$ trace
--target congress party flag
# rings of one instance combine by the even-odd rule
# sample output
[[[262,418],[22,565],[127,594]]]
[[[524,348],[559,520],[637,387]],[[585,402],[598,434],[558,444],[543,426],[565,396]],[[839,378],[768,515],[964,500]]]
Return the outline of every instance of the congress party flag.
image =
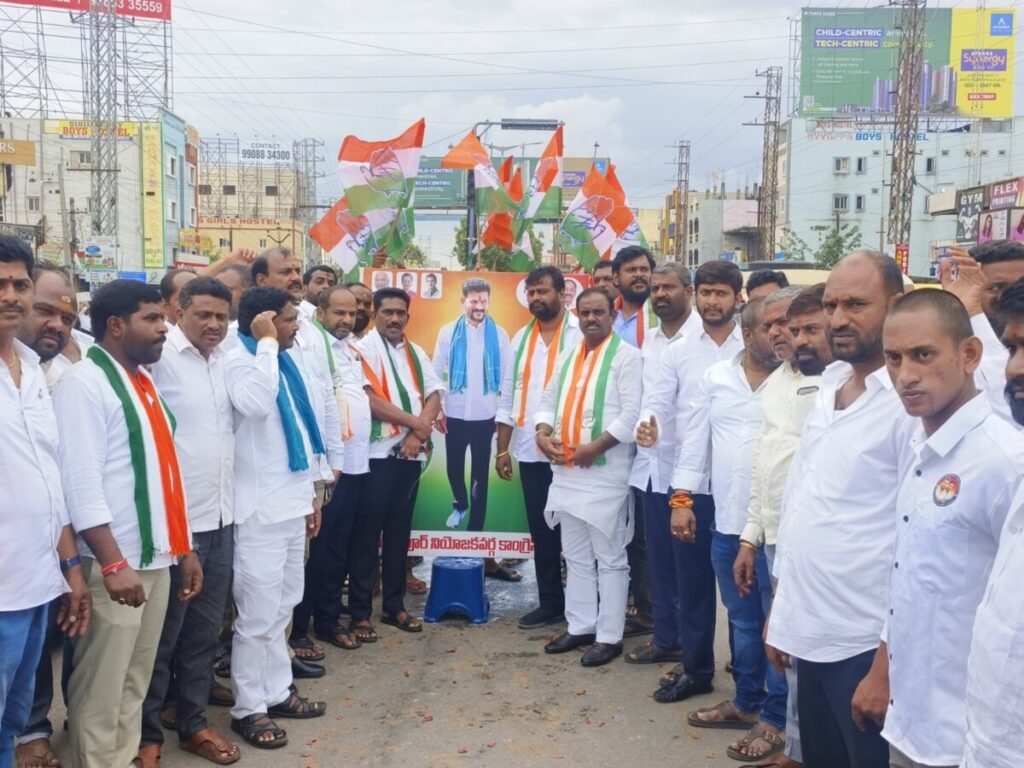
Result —
[[[512,228],[512,215],[508,213],[495,213],[488,216],[480,238],[480,246],[485,247],[493,244],[511,252],[514,244]],[[517,168],[513,174],[511,170],[513,157],[509,156],[502,165],[498,175],[510,198],[518,204],[523,196],[523,189],[521,169]]]
[[[513,225],[513,229],[517,240],[521,238],[529,224],[536,219],[557,219],[561,214],[562,197],[563,127],[559,125],[540,158],[529,186],[526,191]]]
[[[617,236],[609,252],[603,258],[614,258],[618,251],[630,245],[638,245],[647,248],[648,243],[640,228],[638,220],[630,205],[622,186],[617,177],[614,165],[609,164],[606,175],[606,179],[609,185],[615,192],[615,196],[618,202],[617,207],[611,218],[611,222]]]
[[[339,180],[344,189],[349,211],[356,216],[372,211],[410,207],[421,154],[426,120],[420,119],[398,137],[384,141],[370,142],[351,136],[345,137],[339,152]]]
[[[471,170],[474,175],[476,211],[481,214],[508,213],[516,211],[518,207],[516,203],[508,194],[486,151],[480,142],[474,131],[470,131],[462,140],[445,155],[441,162],[442,168]]]
[[[575,256],[578,262],[589,270],[603,255],[610,251],[617,237],[615,226],[617,218],[621,218],[624,199],[619,192],[598,170],[593,165],[559,227],[557,238],[565,251]]]
[[[374,253],[388,245],[388,241],[395,229],[396,211],[392,209],[370,211],[357,216],[351,212],[346,197],[342,197],[309,232],[310,237],[319,244],[335,263],[346,273],[358,265],[369,266]]]

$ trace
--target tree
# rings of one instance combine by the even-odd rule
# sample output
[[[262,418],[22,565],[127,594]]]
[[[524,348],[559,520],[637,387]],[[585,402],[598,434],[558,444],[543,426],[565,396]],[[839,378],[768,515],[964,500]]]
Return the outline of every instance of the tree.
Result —
[[[423,266],[425,259],[425,255],[422,250],[417,244],[411,242],[406,245],[401,254],[400,261],[404,266],[411,268],[418,268]]]
[[[527,254],[525,258],[515,258],[512,253],[497,245],[489,245],[478,252],[475,266],[490,271],[506,272],[517,271],[527,271],[540,264],[544,246],[543,236],[535,233],[532,225],[527,229],[533,254]],[[463,216],[456,230],[452,254],[464,268],[469,268],[466,255],[468,233],[467,220]]]
[[[817,225],[810,228],[817,237],[816,246],[809,245],[804,239],[788,228],[784,229],[781,244],[787,256],[787,260],[812,261],[821,269],[831,269],[843,256],[862,246],[862,234],[858,226],[853,224],[846,224],[838,227],[827,225]]]

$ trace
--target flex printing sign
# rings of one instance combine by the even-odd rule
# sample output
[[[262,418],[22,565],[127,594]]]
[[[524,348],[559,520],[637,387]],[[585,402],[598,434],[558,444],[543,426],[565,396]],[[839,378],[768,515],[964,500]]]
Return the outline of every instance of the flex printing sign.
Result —
[[[1024,180],[1020,179],[1016,179],[1008,181],[1002,182],[990,185],[989,190],[989,209],[996,210],[1011,208],[1018,206],[1022,190],[1024,190]]]

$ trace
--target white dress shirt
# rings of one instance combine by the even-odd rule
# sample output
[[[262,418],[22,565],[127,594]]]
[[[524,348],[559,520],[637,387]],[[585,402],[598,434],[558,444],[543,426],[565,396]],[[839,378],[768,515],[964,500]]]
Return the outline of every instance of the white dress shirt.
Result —
[[[174,439],[187,498],[190,528],[194,532],[208,532],[232,523],[234,518],[234,452],[233,409],[225,381],[224,352],[220,346],[213,349],[207,360],[177,326],[169,328],[161,359],[151,367],[153,379],[163,398],[176,420]]]
[[[385,371],[390,382],[392,378],[392,363],[409,395],[412,415],[417,416],[422,412],[424,403],[435,392],[444,393],[444,386],[437,374],[430,359],[422,349],[414,343],[404,340],[396,346],[382,337],[379,347],[371,336],[367,335],[356,346],[374,371]],[[371,442],[369,446],[369,459],[381,459],[391,457],[393,447],[401,443],[409,432],[408,428],[400,427],[399,434],[393,437]],[[417,394],[417,387],[415,373],[410,367],[405,347],[407,343],[412,345],[412,349],[417,356],[422,370],[424,390],[422,403]],[[382,348],[391,361],[381,359],[378,352]],[[422,462],[426,462],[426,455],[420,452],[418,459]]]
[[[20,388],[16,387],[7,365],[0,364],[0,458],[0,612],[30,609],[45,604],[68,589],[60,571],[57,545],[62,529],[68,522],[63,495],[58,460],[58,431],[45,376],[36,353],[15,339],[14,350],[21,367]]]
[[[647,420],[654,414],[659,424],[673,423],[675,436],[685,434],[695,392],[704,373],[715,363],[732,358],[744,348],[741,330],[738,322],[720,347],[704,328],[703,324],[679,343],[670,345],[661,357],[654,392],[650,397],[645,397],[645,406],[640,419]],[[686,489],[696,494],[709,494],[708,482],[704,482],[699,487]],[[676,437],[676,445],[671,450],[671,466],[674,467],[679,456],[679,441]],[[660,450],[661,433],[654,450]]]
[[[91,360],[85,359],[63,374],[53,390],[54,409],[60,433],[60,462],[65,498],[71,523],[78,532],[107,524],[122,554],[138,570],[143,549],[135,500],[135,476],[132,465],[128,431],[122,404],[104,372]],[[157,553],[144,570],[156,570],[170,566],[175,561],[169,553]],[[83,555],[94,556],[79,533],[78,548]],[[150,493],[160,493],[160,489],[150,488]]]
[[[369,442],[372,420],[368,395],[365,389],[367,382],[362,366],[360,353],[354,346],[357,339],[351,335],[343,340],[331,336],[331,344],[338,380],[337,384],[344,393],[348,409],[348,425],[353,435],[345,443],[344,467],[343,473],[347,475],[365,474],[369,472]]]
[[[665,422],[658,421],[659,439],[657,446],[646,448],[638,445],[629,481],[631,486],[645,492],[649,485],[654,493],[667,494],[676,448],[675,412],[669,411],[670,415]],[[641,406],[641,413],[647,412],[661,371],[660,363],[666,350],[702,328],[701,320],[696,310],[692,310],[687,319],[672,337],[666,336],[660,324],[646,333],[641,351],[644,400]]]
[[[309,469],[295,472],[290,470],[283,424],[276,400],[279,386],[278,341],[269,338],[258,341],[255,356],[240,344],[227,354],[225,365],[229,396],[235,411],[236,436],[235,445],[235,523],[243,523],[254,514],[261,525],[271,525],[311,514],[315,480],[321,479],[304,422],[296,409],[294,415],[302,440]],[[298,366],[303,364],[303,355],[292,357]]]
[[[1016,491],[1024,477],[1024,435],[993,413],[985,394],[980,394],[961,407],[930,438],[918,422],[912,441],[914,459],[901,484],[897,500],[896,544],[891,578],[886,633],[889,657],[890,701],[882,736],[915,762],[930,765],[955,765],[963,754],[966,726],[967,663],[973,621],[995,558],[1000,534]]]
[[[450,357],[452,337],[457,320],[442,327],[437,336],[433,358],[433,366],[437,375],[446,387],[443,406],[446,416],[467,421],[481,421],[495,418],[497,414],[500,392],[484,393],[485,322],[481,322],[475,328],[468,320],[465,325],[467,345],[466,363],[467,367],[467,387],[461,392],[450,392]],[[509,337],[505,330],[496,325],[499,348],[500,372],[499,382],[504,382],[506,372],[512,367]]]
[[[744,350],[731,359],[714,364],[704,374],[693,399],[686,432],[681,437],[679,455],[672,477],[671,487],[688,490],[704,486],[709,481],[715,504],[715,531],[727,535],[739,535],[746,521],[750,490],[754,443],[760,431],[762,422],[762,395],[765,383],[752,390],[743,366]]]
[[[1024,603],[1020,593],[1024,582],[1024,486],[1017,490],[1000,538],[999,547],[983,597],[975,618],[967,670],[966,716],[967,731],[962,768],[1018,768],[1024,747],[1024,728],[1021,721],[1021,706],[1024,701]]]
[[[302,372],[311,404],[313,408],[326,452],[324,456],[318,456],[319,480],[330,483],[334,481],[332,470],[342,471],[344,466],[344,446],[341,435],[341,428],[324,337],[311,318],[303,318],[300,313],[299,331],[288,353],[293,359],[303,358],[299,367]]]
[[[46,374],[48,386],[52,390],[61,375],[69,369],[75,363],[62,353],[60,353],[49,361],[41,365]],[[84,358],[87,351],[95,343],[93,337],[76,329],[71,330],[71,340],[79,350],[80,357]]]
[[[303,320],[311,320],[316,316],[317,306],[304,298],[297,307],[297,312]]]
[[[765,382],[762,395],[763,424],[753,448],[752,479],[747,519],[741,534],[742,539],[758,546],[763,543],[775,545],[783,498],[789,468],[800,442],[804,424],[821,386],[821,376],[806,376],[789,364],[784,362]]]
[[[639,350],[621,342],[610,366],[602,416],[603,430],[619,442],[604,453],[605,463],[587,468],[559,465],[552,465],[553,480],[548,496],[548,509],[569,514],[597,527],[610,537],[618,524],[622,506],[616,499],[628,495],[628,479],[634,455],[634,430],[642,398],[642,380],[636,373],[641,363]],[[542,423],[555,427],[559,376],[566,360],[577,351],[575,347],[565,349],[556,364],[556,371],[544,392],[534,420],[534,427]],[[585,383],[580,376],[575,397],[579,397]],[[590,442],[588,433],[580,435],[582,443]]]
[[[902,468],[909,462],[912,425],[883,367],[866,378],[866,390],[845,410],[835,409],[836,392],[854,373],[849,363],[835,362],[826,369],[788,478],[774,566],[779,580],[766,639],[769,644],[797,658],[815,662],[837,662],[877,648],[887,609],[888,588],[895,537],[895,502]]]
[[[970,318],[974,334],[982,341],[983,347],[982,361],[975,373],[976,386],[983,391],[990,403],[994,412],[1015,426],[1008,403],[1005,398],[1006,375],[1005,371],[1008,360],[1008,352],[996,334],[985,314],[981,313]]]
[[[515,388],[522,386],[522,382],[513,382],[515,356],[529,328],[528,324],[515,333],[510,345],[512,363],[504,367],[501,395],[496,421],[513,427],[513,435],[510,448],[513,456],[519,462],[548,462],[547,458],[537,448],[534,428],[534,416],[544,393],[544,375],[547,369],[549,349],[542,336],[538,336],[531,364],[531,375],[526,393],[525,424],[523,428],[516,425],[517,414],[512,413]],[[582,339],[578,318],[566,310],[566,323],[559,344],[564,350],[574,348]],[[524,358],[521,362],[520,379],[527,363],[524,349]],[[552,380],[557,374],[557,364],[552,374]]]

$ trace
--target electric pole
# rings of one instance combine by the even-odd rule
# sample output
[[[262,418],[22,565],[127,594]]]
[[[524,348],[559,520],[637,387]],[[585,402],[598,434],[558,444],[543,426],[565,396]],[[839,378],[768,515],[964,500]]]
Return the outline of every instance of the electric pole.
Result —
[[[781,108],[782,67],[774,66],[756,73],[760,77],[764,77],[766,82],[765,93],[746,97],[765,99],[764,117],[762,122],[744,123],[763,127],[763,138],[762,179],[758,200],[758,258],[762,261],[774,260],[777,217],[779,128]]]
[[[683,262],[683,244],[687,242],[689,209],[688,204],[689,175],[690,171],[690,140],[679,140],[676,144],[677,152],[675,188],[675,220],[674,261]]]
[[[895,91],[894,138],[890,182],[889,214],[887,232],[888,245],[893,248],[897,245],[909,245],[911,229],[912,206],[915,181],[914,169],[920,105],[921,74],[923,57],[926,0],[890,0],[890,5],[902,9],[900,24],[902,30],[898,58],[897,81]],[[909,264],[900,264],[905,273]]]
[[[86,112],[91,124],[91,155],[92,167],[91,180],[92,234],[113,237],[118,236],[118,160],[117,149],[119,72],[118,67],[118,28],[115,2],[94,2],[86,14],[88,18],[88,72]]]

